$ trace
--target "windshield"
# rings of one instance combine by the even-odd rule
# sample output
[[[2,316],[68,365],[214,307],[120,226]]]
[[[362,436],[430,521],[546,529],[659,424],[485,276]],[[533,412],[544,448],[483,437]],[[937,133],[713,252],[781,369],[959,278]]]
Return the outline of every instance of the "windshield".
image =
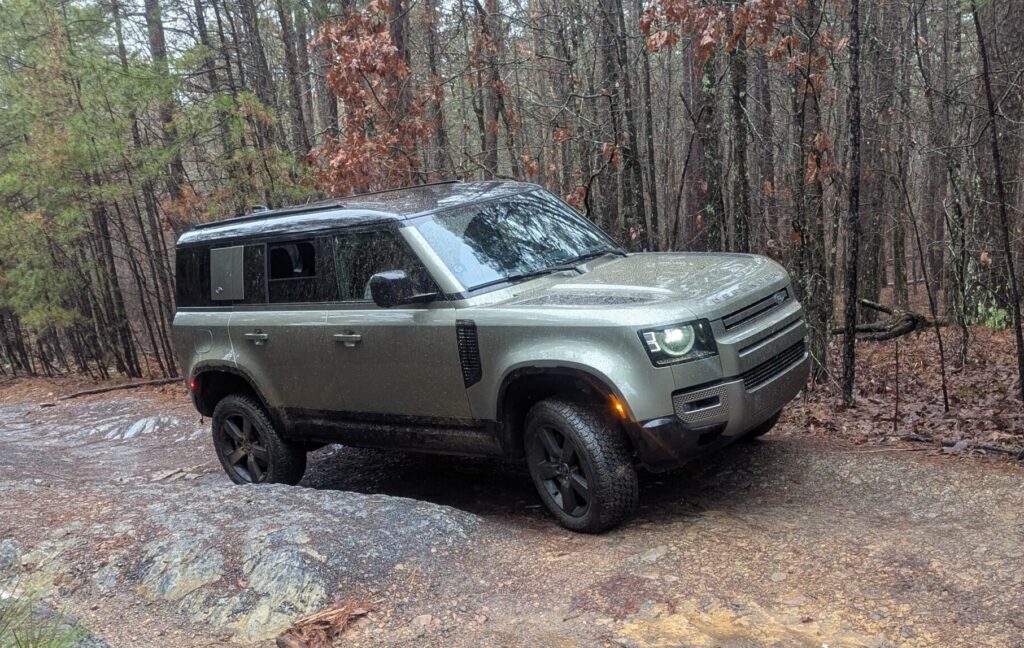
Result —
[[[416,224],[417,229],[463,286],[468,290],[533,275],[607,252],[622,254],[621,249],[602,231],[554,196],[544,191],[533,191],[488,203],[455,209],[431,216]]]

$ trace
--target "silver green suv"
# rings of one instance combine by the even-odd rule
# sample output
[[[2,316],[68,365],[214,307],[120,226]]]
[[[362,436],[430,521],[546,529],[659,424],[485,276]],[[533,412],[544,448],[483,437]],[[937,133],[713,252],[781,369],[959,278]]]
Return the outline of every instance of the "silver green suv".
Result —
[[[177,246],[177,311],[174,321],[175,343],[197,410],[212,419],[213,443],[226,472],[234,482],[300,482],[308,450],[327,443],[439,453],[524,459],[543,502],[561,524],[576,531],[597,532],[622,522],[638,502],[637,464],[660,472],[733,442],[766,433],[805,383],[809,365],[801,310],[784,269],[767,258],[742,254],[630,253],[555,196],[534,185],[510,182],[451,182],[364,195],[300,207],[261,211],[224,221],[202,224],[182,235]]]

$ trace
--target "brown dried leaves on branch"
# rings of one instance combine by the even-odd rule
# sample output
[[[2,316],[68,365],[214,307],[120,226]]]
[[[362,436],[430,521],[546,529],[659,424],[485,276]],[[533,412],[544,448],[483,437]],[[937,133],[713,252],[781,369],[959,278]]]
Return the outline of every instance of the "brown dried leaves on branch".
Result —
[[[353,621],[369,613],[369,608],[352,602],[348,602],[338,606],[322,611],[299,620],[293,626],[286,630],[277,637],[276,644],[278,648],[330,648],[335,640],[351,625]]]
[[[400,51],[391,40],[388,23],[392,18],[390,5],[380,0],[372,0],[364,8],[345,12],[341,19],[326,23],[316,41],[327,53],[329,64],[326,76],[330,88],[346,107],[339,123],[339,133],[310,153],[319,168],[318,183],[328,192],[341,195],[376,187],[412,184],[413,177],[419,170],[418,146],[430,135],[434,126],[426,117],[426,100],[441,93],[440,86],[432,86],[429,91],[413,92],[410,82],[411,71],[404,52]]]

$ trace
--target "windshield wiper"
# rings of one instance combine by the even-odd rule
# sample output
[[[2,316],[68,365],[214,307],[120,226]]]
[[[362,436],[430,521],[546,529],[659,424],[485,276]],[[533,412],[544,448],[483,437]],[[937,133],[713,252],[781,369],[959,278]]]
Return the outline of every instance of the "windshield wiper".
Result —
[[[544,268],[511,275],[476,285],[471,289],[474,290],[504,283],[512,283],[523,280],[552,273],[572,270],[576,270],[580,263],[574,260],[573,262],[554,265]]]
[[[598,250],[582,254],[574,259],[572,263],[579,264],[587,260],[611,254],[624,257],[628,254],[620,249],[608,248],[606,249]]]
[[[570,261],[543,268],[515,274],[490,281],[475,286],[470,290],[474,290],[504,283],[512,283],[539,276],[560,272],[572,270],[579,271],[579,266],[583,264],[587,260],[608,254],[613,254],[627,256],[625,251],[614,249],[604,249],[604,250],[589,252],[579,256]]]

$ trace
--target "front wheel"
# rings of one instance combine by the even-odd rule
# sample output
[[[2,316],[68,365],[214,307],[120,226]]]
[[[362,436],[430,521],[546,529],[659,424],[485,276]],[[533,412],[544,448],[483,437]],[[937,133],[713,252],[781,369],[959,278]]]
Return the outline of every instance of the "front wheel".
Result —
[[[638,499],[638,480],[629,446],[619,427],[597,409],[588,405],[553,399],[536,403],[527,416],[524,442],[529,472],[544,504],[563,526],[573,531],[597,533],[618,525],[634,512]]]
[[[295,485],[302,479],[306,465],[306,454],[303,446],[289,443],[279,436],[262,407],[250,398],[235,393],[222,399],[215,408],[212,421],[213,442],[219,459],[226,473],[232,481],[239,484],[256,483],[280,483]]]

